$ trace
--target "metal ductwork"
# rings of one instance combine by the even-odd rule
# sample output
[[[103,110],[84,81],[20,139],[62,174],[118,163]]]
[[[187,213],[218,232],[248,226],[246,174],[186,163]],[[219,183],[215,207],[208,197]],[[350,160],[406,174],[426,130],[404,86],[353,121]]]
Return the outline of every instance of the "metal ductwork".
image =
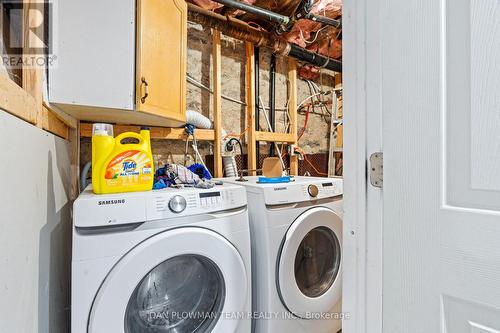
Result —
[[[307,50],[281,39],[277,36],[266,31],[249,26],[246,22],[233,18],[224,16],[188,3],[189,12],[188,19],[193,22],[218,30],[230,37],[250,42],[256,46],[271,49],[273,53],[292,57],[305,62],[337,72],[342,72],[342,62],[318,54]]]

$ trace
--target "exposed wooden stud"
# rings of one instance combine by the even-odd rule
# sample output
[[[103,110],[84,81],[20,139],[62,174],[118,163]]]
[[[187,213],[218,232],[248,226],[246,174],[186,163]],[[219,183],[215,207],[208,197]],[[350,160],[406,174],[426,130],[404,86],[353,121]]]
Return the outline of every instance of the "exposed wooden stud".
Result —
[[[255,114],[256,110],[255,105],[255,68],[254,57],[255,59],[254,47],[252,43],[246,42],[246,92],[247,114],[247,151],[248,161],[247,168],[250,170],[254,170],[257,168],[256,151],[256,141],[255,118]],[[250,171],[248,175],[256,175],[255,171]]]
[[[290,119],[290,127],[289,131],[292,138],[292,144],[297,145],[297,140],[298,136],[297,131],[297,119],[298,115],[297,108],[297,67],[296,62],[293,58],[289,58],[288,63],[288,70],[289,92],[289,102],[288,107]],[[298,174],[298,158],[292,153],[290,160],[290,174],[297,176]]]
[[[328,176],[332,177],[336,176],[336,170],[337,160],[336,160],[338,153],[342,151],[343,143],[343,129],[342,124],[337,123],[342,117],[342,94],[338,94],[331,97],[334,98],[332,105],[333,107],[332,113],[332,117],[330,127],[329,154],[328,165]],[[336,73],[334,78],[335,86],[334,84],[335,89],[342,88],[342,77],[340,73]]]
[[[213,106],[214,128],[215,139],[214,142],[214,177],[223,177],[222,157],[221,148],[222,126],[222,109],[221,86],[222,77],[221,72],[221,35],[220,31],[214,30],[213,33]]]
[[[30,123],[35,124],[37,120],[36,107],[36,103],[35,98],[26,92],[23,88],[18,85],[7,76],[3,74],[0,74],[0,91],[2,92],[0,95],[0,108]]]
[[[45,113],[42,107],[42,71],[44,67],[23,65],[22,74],[22,88],[35,99],[34,113],[36,118],[35,123],[36,126],[42,128],[44,120]],[[40,8],[40,6],[45,6],[43,2],[32,0],[23,0],[24,21],[23,23],[24,27],[29,27],[29,29],[25,28],[23,37],[24,43],[24,56],[29,59],[33,57],[28,51],[30,46],[29,44],[32,39],[30,35],[34,33],[39,36],[43,36],[43,25],[38,24],[39,18],[33,14],[34,12],[39,13],[35,9]]]
[[[256,131],[255,134],[255,140],[258,141],[269,142],[290,143],[294,143],[297,141],[291,133],[280,133],[270,132]]]
[[[187,140],[187,134],[183,128],[171,128],[155,127],[151,127],[151,139],[174,140]],[[215,137],[215,131],[206,129],[195,129],[195,135],[197,140],[202,141],[213,141]],[[139,132],[141,127],[140,126],[126,125],[114,125],[114,134],[118,135],[125,132]],[[80,133],[81,137],[92,137],[92,123],[80,123]]]

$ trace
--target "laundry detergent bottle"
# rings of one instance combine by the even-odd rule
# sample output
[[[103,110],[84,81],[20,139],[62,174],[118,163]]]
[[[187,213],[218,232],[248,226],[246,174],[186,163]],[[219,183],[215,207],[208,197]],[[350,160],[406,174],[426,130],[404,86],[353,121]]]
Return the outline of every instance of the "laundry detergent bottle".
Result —
[[[140,133],[130,132],[122,133],[115,138],[113,135],[113,126],[109,124],[100,124],[93,124],[92,145],[92,185],[94,193],[98,194],[143,191],[151,190],[153,185],[154,176],[153,161],[150,142],[150,130],[142,127]]]

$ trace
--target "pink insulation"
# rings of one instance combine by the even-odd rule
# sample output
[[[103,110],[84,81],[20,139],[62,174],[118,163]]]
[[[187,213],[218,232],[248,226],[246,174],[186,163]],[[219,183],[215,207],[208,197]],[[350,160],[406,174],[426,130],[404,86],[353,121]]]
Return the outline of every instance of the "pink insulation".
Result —
[[[320,70],[319,68],[312,65],[307,64],[301,67],[300,67],[298,71],[298,75],[302,78],[306,80],[314,80],[320,77]]]
[[[299,20],[295,24],[290,32],[283,36],[286,40],[309,50],[334,59],[340,59],[342,56],[342,41],[338,39],[339,31],[333,27],[325,26],[323,24],[308,20]],[[318,0],[314,5],[311,11],[314,14],[324,16],[331,18],[339,18],[342,14],[342,0]],[[315,79],[319,77],[320,73],[320,69],[310,65],[304,65],[299,70],[298,75],[305,79]]]
[[[316,41],[320,38],[317,38],[315,33],[324,26],[320,23],[303,19],[296,22],[291,31],[284,35],[285,39],[298,45],[305,48],[313,41]],[[341,15],[342,9],[342,0],[318,0],[313,6],[311,13],[332,18],[337,18]]]
[[[194,4],[202,8],[209,10],[214,10],[223,7],[223,5],[209,0],[188,0],[186,1]]]

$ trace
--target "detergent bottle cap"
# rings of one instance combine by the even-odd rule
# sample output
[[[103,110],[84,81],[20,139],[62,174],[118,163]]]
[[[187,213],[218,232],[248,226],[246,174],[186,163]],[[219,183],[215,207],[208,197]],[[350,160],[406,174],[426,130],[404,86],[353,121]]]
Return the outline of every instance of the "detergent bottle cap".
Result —
[[[101,123],[96,123],[94,124],[93,125],[93,136],[112,136],[114,135],[113,130],[113,125],[109,124]]]

